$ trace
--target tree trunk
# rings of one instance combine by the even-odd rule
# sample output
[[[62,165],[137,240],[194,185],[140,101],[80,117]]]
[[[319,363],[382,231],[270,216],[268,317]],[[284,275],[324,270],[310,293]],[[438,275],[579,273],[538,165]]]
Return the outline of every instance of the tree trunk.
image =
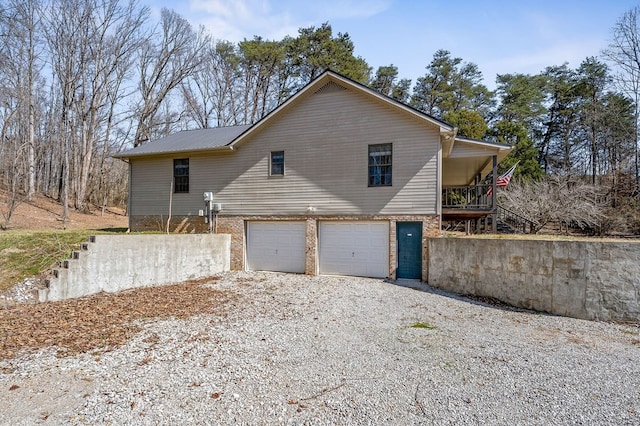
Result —
[[[69,189],[69,141],[68,136],[65,139],[65,144],[64,150],[63,159],[62,187],[62,223],[63,229],[66,229],[68,220],[69,211],[68,207]]]

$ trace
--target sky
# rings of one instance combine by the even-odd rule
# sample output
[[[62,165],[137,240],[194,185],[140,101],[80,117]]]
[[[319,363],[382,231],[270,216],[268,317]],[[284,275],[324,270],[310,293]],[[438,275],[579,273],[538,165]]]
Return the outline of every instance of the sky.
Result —
[[[465,62],[475,63],[483,74],[484,84],[493,90],[497,74],[519,73],[537,74],[549,66],[567,64],[574,69],[587,57],[600,55],[611,39],[612,29],[625,12],[640,5],[640,0],[475,0],[182,0],[140,0],[150,7],[155,15],[164,7],[172,8],[195,25],[203,25],[214,38],[236,42],[258,35],[266,39],[279,40],[287,35],[295,37],[300,27],[319,26],[326,21],[330,23],[334,33],[348,33],[355,46],[354,54],[365,59],[374,71],[380,66],[393,64],[398,67],[400,77],[415,80],[426,73],[425,69],[438,49],[444,49]]]

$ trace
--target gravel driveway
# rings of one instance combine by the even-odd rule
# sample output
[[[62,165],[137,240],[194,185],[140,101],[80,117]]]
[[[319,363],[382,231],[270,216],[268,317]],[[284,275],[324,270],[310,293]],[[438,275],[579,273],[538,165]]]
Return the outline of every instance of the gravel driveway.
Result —
[[[637,326],[591,322],[484,305],[409,282],[403,286],[374,279],[235,272],[209,284],[239,294],[223,315],[206,314],[183,320],[145,320],[142,332],[118,349],[57,358],[52,348],[14,360],[0,361],[0,424],[319,424],[374,424],[613,425],[640,425],[640,330]],[[419,291],[406,286],[422,286]],[[411,327],[421,322],[423,328]]]

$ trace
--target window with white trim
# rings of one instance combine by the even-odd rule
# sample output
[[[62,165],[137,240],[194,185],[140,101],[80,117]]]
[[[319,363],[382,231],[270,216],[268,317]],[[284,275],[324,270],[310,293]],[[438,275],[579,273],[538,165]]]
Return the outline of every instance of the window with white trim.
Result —
[[[285,162],[284,151],[272,151],[270,157],[270,175],[273,176],[284,175],[285,169]]]
[[[174,171],[174,193],[189,193],[189,158],[185,159],[173,159]]]
[[[392,186],[392,143],[386,144],[368,145],[368,187],[385,186]]]

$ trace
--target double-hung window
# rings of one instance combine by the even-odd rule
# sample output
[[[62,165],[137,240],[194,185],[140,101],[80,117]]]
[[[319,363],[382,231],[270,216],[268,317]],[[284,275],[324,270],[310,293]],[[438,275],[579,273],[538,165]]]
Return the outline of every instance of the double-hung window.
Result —
[[[174,171],[174,193],[189,193],[189,158],[185,159],[173,159]]]
[[[272,176],[285,175],[285,162],[284,151],[272,151],[270,158],[270,175]]]
[[[368,187],[385,186],[392,186],[392,143],[384,144],[369,145],[368,150]]]

